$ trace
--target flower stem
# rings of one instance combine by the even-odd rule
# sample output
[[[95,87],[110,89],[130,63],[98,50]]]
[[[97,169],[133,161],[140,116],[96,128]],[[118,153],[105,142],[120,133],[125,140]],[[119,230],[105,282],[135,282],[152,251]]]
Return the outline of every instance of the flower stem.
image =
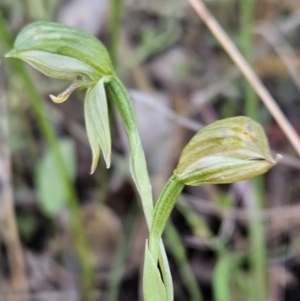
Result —
[[[153,203],[152,188],[149,177],[144,153],[138,131],[136,119],[131,99],[126,89],[120,80],[115,75],[106,85],[106,87],[108,94],[114,102],[124,123],[129,139],[131,148],[130,165],[130,170],[135,184],[141,199],[143,209],[148,227],[150,230],[152,223],[152,217],[154,208]],[[167,300],[173,300],[173,284],[165,249],[162,241],[159,241],[160,247],[159,260],[168,298]]]
[[[160,240],[168,219],[175,205],[176,201],[182,190],[184,186],[178,179],[174,173],[169,179],[162,191],[157,202],[154,210],[153,221],[150,233],[149,244],[149,249],[154,261],[156,262],[158,257],[159,245]]]

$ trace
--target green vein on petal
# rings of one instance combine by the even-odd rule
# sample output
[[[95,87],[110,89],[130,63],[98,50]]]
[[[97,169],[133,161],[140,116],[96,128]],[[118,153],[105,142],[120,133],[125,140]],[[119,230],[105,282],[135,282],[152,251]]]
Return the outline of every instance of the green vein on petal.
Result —
[[[107,168],[111,167],[110,166],[111,160],[111,140],[109,120],[107,101],[105,90],[104,83],[110,79],[108,77],[104,77],[98,81],[96,85],[88,90],[86,97],[85,104],[85,111],[87,131],[91,133],[87,135],[92,138],[89,138],[93,152],[93,145],[97,145],[101,148],[103,155]],[[92,172],[94,171],[97,165],[96,157],[93,156]]]
[[[87,92],[85,100],[85,110],[84,108],[85,114],[85,121],[88,138],[91,147],[92,153],[92,159],[91,172],[89,173],[93,174],[97,166],[100,155],[100,145],[99,145],[95,130],[94,129],[94,125],[93,121],[92,112],[90,109],[90,100],[89,96],[91,88],[87,90]]]

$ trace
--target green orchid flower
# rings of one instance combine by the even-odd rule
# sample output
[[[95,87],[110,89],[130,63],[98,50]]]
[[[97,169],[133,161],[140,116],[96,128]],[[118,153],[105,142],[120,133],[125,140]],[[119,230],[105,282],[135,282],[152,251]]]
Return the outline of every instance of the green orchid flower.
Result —
[[[240,116],[217,121],[207,126],[198,132],[190,141],[184,149],[181,155],[177,168],[174,172],[180,181],[186,185],[200,185],[205,183],[216,184],[222,184],[240,181],[248,179],[264,173],[277,163],[271,156],[266,136],[261,126],[248,117]]]
[[[109,56],[105,47],[94,37],[83,31],[59,24],[47,22],[38,22],[26,26],[19,34],[14,44],[14,47],[6,56],[20,59],[26,62],[46,75],[50,77],[73,81],[73,83],[63,92],[57,96],[50,95],[51,99],[57,103],[61,103],[68,99],[72,92],[78,89],[88,89],[86,94],[84,107],[86,126],[89,141],[91,146],[93,158],[92,162],[91,173],[95,171],[99,158],[101,149],[107,167],[109,167],[111,162],[111,140],[105,84],[114,76],[114,71]]]
[[[183,150],[177,167],[162,191],[154,208],[153,221],[150,233],[149,244],[146,244],[145,258],[148,260],[144,263],[148,265],[152,264],[152,270],[157,264],[159,242],[169,217],[177,199],[185,185],[218,184],[233,183],[233,182],[246,180],[264,173],[274,166],[281,157],[279,154],[275,160],[271,155],[266,136],[262,128],[258,123],[247,117],[242,116],[238,116],[217,121],[203,128],[194,136]],[[144,283],[151,283],[148,275],[144,272]],[[152,285],[148,285],[147,292],[151,293],[157,284]]]

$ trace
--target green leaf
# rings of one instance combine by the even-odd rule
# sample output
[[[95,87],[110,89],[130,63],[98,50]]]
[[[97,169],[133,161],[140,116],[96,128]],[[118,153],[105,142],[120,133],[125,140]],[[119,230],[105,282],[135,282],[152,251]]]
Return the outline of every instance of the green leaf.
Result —
[[[189,263],[185,245],[182,243],[181,238],[171,221],[167,223],[165,237],[166,240],[173,258],[177,266],[177,268],[182,280],[185,285],[190,297],[189,301],[204,301],[196,278]],[[177,246],[175,248],[171,246]]]
[[[159,262],[163,280],[165,287],[167,298],[168,301],[173,301],[174,299],[174,295],[173,282],[169,264],[168,260],[162,239],[160,241],[160,247]]]
[[[182,153],[175,173],[182,182],[187,185],[199,185],[205,183],[217,184],[228,183],[245,180],[263,174],[277,163],[271,156],[266,136],[261,126],[250,118],[242,116],[224,119],[217,121],[207,126],[198,132],[191,140],[184,149]]]
[[[214,296],[216,301],[231,301],[232,299],[230,289],[231,273],[233,269],[233,259],[231,255],[225,252],[221,252],[213,275],[213,280]]]
[[[165,287],[162,281],[160,273],[157,267],[157,265],[153,259],[150,252],[149,253],[148,244],[146,240],[145,251],[144,269],[143,274],[143,285],[144,297],[145,301],[167,301],[167,299]]]
[[[103,153],[103,156],[106,163],[107,168],[111,167],[110,166],[111,160],[111,138],[110,131],[109,118],[106,94],[104,84],[109,81],[109,77],[103,77],[96,85],[88,90],[86,95],[85,102],[85,119],[87,132],[90,144],[92,149],[93,159],[92,164],[91,173],[93,173],[97,165],[98,160],[100,155],[100,146]]]
[[[63,207],[67,202],[68,193],[68,189],[62,180],[56,165],[55,157],[54,153],[48,150],[44,155],[37,165],[35,172],[35,179],[37,190],[38,197],[38,201],[42,211],[46,214],[51,217],[55,216]],[[72,180],[75,176],[76,172],[76,165],[75,146],[73,142],[69,139],[65,139],[59,141],[60,150],[64,159],[68,174]]]

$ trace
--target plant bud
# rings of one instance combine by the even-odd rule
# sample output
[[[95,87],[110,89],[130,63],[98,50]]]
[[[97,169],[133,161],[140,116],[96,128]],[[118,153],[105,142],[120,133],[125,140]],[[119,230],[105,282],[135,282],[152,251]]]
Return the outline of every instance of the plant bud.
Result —
[[[245,180],[262,174],[269,170],[276,162],[271,156],[266,136],[262,128],[258,123],[247,117],[240,116],[226,119],[215,122],[205,127],[194,136],[183,150],[175,174],[181,182],[187,185],[198,185],[206,183],[215,184],[222,184]]]

